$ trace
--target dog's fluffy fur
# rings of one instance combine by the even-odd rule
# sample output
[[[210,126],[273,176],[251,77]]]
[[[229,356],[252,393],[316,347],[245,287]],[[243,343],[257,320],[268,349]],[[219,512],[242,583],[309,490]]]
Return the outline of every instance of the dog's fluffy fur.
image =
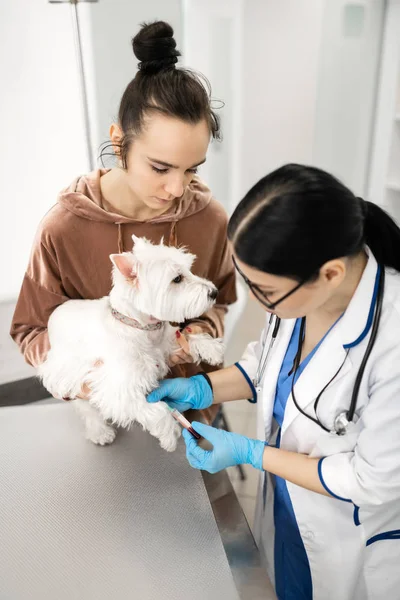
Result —
[[[177,349],[176,330],[169,322],[181,322],[198,317],[214,304],[217,291],[213,283],[192,274],[190,270],[195,257],[184,250],[159,244],[154,245],[145,239],[132,236],[135,243],[133,251],[109,256],[113,263],[113,285],[110,295],[97,300],[71,300],[58,307],[50,317],[48,328],[51,348],[45,361],[39,368],[38,373],[49,392],[56,397],[77,398],[85,381],[91,388],[90,401],[75,399],[73,403],[84,419],[87,438],[100,445],[111,443],[116,435],[115,426],[128,427],[135,420],[160,441],[160,445],[169,452],[175,449],[180,430],[164,403],[148,404],[145,398],[168,373],[168,358]],[[222,339],[214,339],[207,334],[189,335],[190,352],[197,362],[203,360],[211,364],[220,364],[223,359]],[[111,308],[137,321],[142,327],[162,320],[162,328],[151,331],[134,328],[116,319],[111,312]]]

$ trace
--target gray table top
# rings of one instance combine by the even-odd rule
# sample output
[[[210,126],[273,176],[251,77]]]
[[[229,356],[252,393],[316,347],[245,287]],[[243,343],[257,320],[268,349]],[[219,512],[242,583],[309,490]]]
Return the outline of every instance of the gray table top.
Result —
[[[241,600],[271,600],[275,598],[271,585],[261,564],[260,556],[250,529],[227,474],[223,472],[213,475],[204,472],[202,475],[205,488],[214,516],[218,530],[238,595]],[[17,430],[23,435],[24,428],[29,438],[29,430],[32,420],[36,420],[36,410],[32,411],[36,405],[31,405],[25,407],[21,406],[10,409],[0,409],[0,428],[5,423],[3,417],[7,415],[7,411],[11,410],[11,428],[15,428],[14,437]],[[132,451],[132,436],[122,436],[122,445],[126,445],[119,456],[117,450],[112,461],[119,461],[123,455]],[[98,488],[100,492],[105,483],[100,481],[97,487],[96,479],[102,471],[97,464],[97,473],[90,484],[92,493]],[[0,462],[5,456],[6,466],[8,461],[8,473],[14,476],[13,471],[10,467],[10,458],[7,454],[7,445],[0,454]],[[141,431],[134,437],[139,437],[142,452],[147,443],[148,435]],[[89,447],[88,453],[96,458],[102,450],[94,447]],[[41,464],[41,469],[45,468],[46,452],[42,450],[42,454],[38,456]],[[31,470],[34,462],[29,462],[28,478],[33,482]],[[8,432],[9,448],[13,446],[13,436],[5,427]],[[21,482],[26,489],[24,493],[30,493],[29,482]],[[58,437],[53,430],[50,434],[56,444],[58,443]],[[184,476],[185,485],[191,480],[189,471]],[[72,429],[64,434],[64,444],[71,434]],[[179,469],[183,470],[185,461],[179,458]],[[50,415],[60,412],[54,407],[50,411]],[[58,416],[54,423],[56,430],[60,423]],[[150,450],[154,453],[154,444],[149,446]],[[30,447],[24,440],[26,455],[26,449]],[[67,416],[71,411],[61,411]],[[25,458],[20,465],[24,464],[27,468]],[[202,517],[207,513],[206,506],[203,506],[205,511]],[[80,456],[77,449],[75,459]],[[199,496],[199,487],[197,492],[196,501]],[[22,411],[19,416],[15,411]],[[68,407],[63,403],[63,409]],[[2,442],[7,441],[7,435]],[[27,420],[22,417],[26,414]],[[20,466],[17,460],[16,467]],[[58,464],[55,472],[57,475]],[[73,480],[76,475],[71,475]],[[159,455],[163,461],[163,455]],[[13,513],[15,517],[19,513]],[[71,421],[69,415],[67,420]],[[22,445],[19,441],[18,447]],[[97,459],[93,458],[95,464]],[[197,527],[197,522],[193,527]],[[213,543],[215,547],[216,539]],[[16,474],[19,472],[17,467]],[[16,480],[18,484],[18,475]]]

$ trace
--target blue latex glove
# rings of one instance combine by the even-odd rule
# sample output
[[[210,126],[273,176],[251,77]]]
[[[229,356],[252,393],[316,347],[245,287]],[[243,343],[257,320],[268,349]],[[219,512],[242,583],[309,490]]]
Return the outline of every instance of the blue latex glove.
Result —
[[[205,377],[201,375],[197,375],[189,378],[166,379],[161,382],[159,387],[151,392],[147,397],[147,401],[151,403],[162,400],[168,403],[169,406],[176,409],[181,412],[191,409],[204,409],[209,407],[213,402],[213,395],[212,390]]]
[[[213,449],[209,451],[204,450],[198,446],[196,439],[184,428],[183,435],[187,447],[186,455],[188,460],[192,467],[210,472],[215,473],[230,466],[234,466],[240,464],[250,464],[255,468],[262,470],[262,463],[264,450],[266,443],[259,440],[255,440],[238,434],[228,432],[205,425],[198,422],[192,422],[192,428],[213,445]]]

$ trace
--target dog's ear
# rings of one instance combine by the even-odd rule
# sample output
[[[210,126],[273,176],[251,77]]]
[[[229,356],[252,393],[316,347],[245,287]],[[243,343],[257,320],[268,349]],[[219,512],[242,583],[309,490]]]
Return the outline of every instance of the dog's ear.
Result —
[[[110,260],[125,278],[134,280],[136,277],[136,263],[135,259],[133,255],[129,253],[125,253],[121,254],[110,254]]]
[[[133,252],[135,250],[135,246],[138,246],[142,248],[145,246],[153,246],[152,242],[145,237],[139,237],[132,233],[131,237],[134,244],[133,248]]]

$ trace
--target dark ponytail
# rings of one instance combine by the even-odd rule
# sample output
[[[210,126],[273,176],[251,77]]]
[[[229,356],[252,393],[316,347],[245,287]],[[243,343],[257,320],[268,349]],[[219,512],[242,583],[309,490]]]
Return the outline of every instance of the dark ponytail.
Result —
[[[358,254],[367,244],[379,263],[400,271],[400,230],[388,214],[376,205],[358,198],[345,186],[330,174],[317,168],[290,163],[278,169],[260,180],[246,195],[236,208],[229,222],[228,234],[237,255],[243,262],[261,271],[277,275],[290,277],[300,281],[309,280],[317,276],[320,268],[328,260]]]
[[[378,263],[395,269],[400,272],[400,229],[392,218],[387,213],[387,212],[377,205],[368,201],[364,201],[365,207],[365,213],[364,232],[365,242],[370,248]]]
[[[145,116],[157,112],[195,124],[204,119],[208,123],[211,135],[215,140],[220,138],[220,120],[211,107],[211,89],[208,80],[203,76],[186,69],[174,67],[181,53],[177,50],[172,28],[167,22],[158,21],[148,24],[144,24],[132,41],[133,52],[139,61],[137,74],[127,87],[121,99],[118,118],[123,134],[118,153],[121,159],[123,167],[126,168],[126,159],[132,140],[142,132]],[[105,150],[112,144],[107,144],[100,155],[106,155]]]

